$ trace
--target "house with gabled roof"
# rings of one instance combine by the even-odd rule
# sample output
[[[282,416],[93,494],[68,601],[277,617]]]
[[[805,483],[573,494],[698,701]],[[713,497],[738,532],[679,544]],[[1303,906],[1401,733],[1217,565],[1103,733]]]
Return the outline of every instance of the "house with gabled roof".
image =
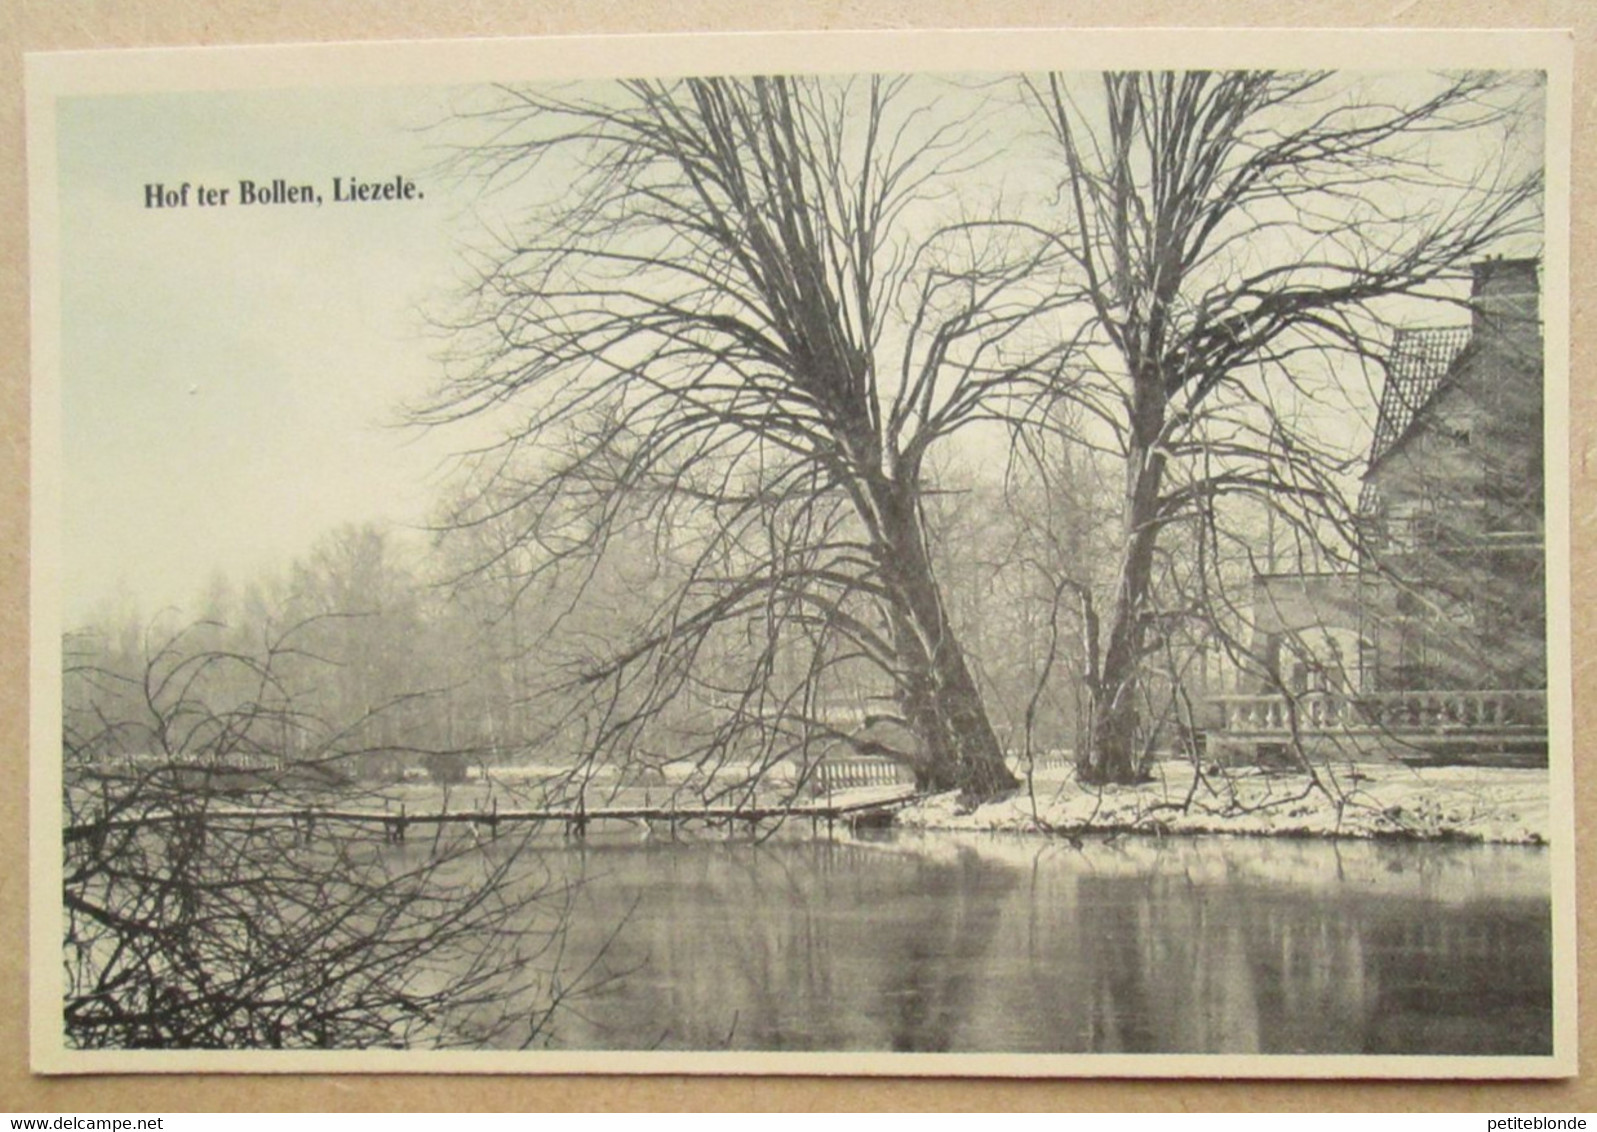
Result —
[[[1374,691],[1546,687],[1543,359],[1536,260],[1488,260],[1474,266],[1471,326],[1460,330],[1410,332],[1396,343],[1360,500],[1366,585],[1364,633],[1373,645],[1369,684]]]
[[[1359,503],[1359,569],[1321,574],[1272,574],[1254,580],[1255,651],[1263,668],[1252,694],[1220,698],[1221,746],[1229,736],[1232,755],[1282,747],[1282,732],[1355,752],[1375,750],[1416,761],[1465,757],[1517,761],[1545,759],[1546,651],[1543,357],[1537,260],[1495,259],[1474,264],[1469,325],[1399,331],[1393,340]]]

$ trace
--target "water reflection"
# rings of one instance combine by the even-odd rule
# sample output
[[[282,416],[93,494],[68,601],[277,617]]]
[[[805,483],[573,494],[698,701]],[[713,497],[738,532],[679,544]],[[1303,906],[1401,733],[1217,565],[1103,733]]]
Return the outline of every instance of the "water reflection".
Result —
[[[1102,1052],[1545,1054],[1551,1049],[1551,957],[1547,859],[1543,851],[1510,847],[1301,843],[1223,840],[1089,844],[1084,851],[1037,840],[925,837],[873,841],[796,840],[765,843],[597,843],[549,855],[581,883],[570,956],[605,952],[590,974],[590,991],[556,1020],[552,1042],[565,1048]]]

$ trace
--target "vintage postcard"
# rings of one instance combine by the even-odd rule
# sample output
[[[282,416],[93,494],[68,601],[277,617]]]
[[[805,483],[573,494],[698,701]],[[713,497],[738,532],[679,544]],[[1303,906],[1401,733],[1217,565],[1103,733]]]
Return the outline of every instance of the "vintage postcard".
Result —
[[[1571,43],[1558,33],[1019,32],[540,39],[32,55],[27,64],[33,314],[32,1062],[38,1072],[414,1071],[1558,1078],[1576,1070],[1567,433]]]

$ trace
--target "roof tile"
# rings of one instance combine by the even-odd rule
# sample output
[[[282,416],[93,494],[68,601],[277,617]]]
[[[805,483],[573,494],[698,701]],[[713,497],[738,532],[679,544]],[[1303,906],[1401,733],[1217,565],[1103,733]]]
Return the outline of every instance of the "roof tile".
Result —
[[[1369,464],[1372,469],[1403,436],[1422,407],[1434,396],[1451,367],[1470,340],[1471,328],[1467,326],[1397,330],[1387,365],[1387,379],[1383,388]]]

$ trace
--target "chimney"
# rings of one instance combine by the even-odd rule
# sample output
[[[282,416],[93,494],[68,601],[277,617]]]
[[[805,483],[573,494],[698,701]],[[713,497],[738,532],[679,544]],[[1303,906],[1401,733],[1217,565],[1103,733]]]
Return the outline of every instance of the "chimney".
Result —
[[[1510,259],[1496,258],[1477,262],[1472,266],[1473,280],[1471,297],[1474,335],[1478,337],[1485,332],[1522,339],[1526,336],[1539,336],[1539,260],[1532,258]]]

